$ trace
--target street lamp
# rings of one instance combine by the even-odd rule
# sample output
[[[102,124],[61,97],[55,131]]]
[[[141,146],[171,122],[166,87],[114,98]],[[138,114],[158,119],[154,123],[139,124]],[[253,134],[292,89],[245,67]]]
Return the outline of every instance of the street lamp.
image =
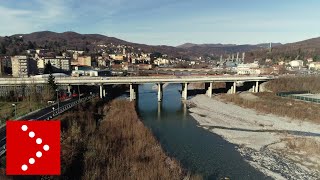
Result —
[[[53,106],[52,109],[53,113],[52,113],[54,117],[54,112],[55,108]]]
[[[13,117],[16,117],[16,112],[17,114],[16,110],[17,112],[16,105],[17,104],[12,104],[13,108],[14,106],[15,112],[15,116]]]
[[[58,95],[59,91],[60,90],[56,89],[57,96],[58,108],[57,112],[59,113],[59,99]]]

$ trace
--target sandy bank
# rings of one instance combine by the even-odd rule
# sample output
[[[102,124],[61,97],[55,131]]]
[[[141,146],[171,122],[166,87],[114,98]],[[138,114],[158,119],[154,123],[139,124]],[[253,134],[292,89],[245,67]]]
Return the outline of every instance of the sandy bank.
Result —
[[[242,156],[253,166],[268,175],[276,179],[317,179],[320,175],[320,125],[291,119],[268,114],[260,114],[253,110],[240,107],[235,105],[222,102],[215,98],[211,99],[203,95],[199,95],[188,101],[196,106],[189,109],[192,115],[197,120],[200,126],[208,130],[221,136],[231,143],[238,145],[238,149]]]

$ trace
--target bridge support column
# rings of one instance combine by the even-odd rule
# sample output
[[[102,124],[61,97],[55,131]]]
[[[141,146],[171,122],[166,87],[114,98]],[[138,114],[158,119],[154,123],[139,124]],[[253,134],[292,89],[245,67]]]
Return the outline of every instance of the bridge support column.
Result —
[[[209,82],[211,83],[206,83],[205,87],[206,85],[206,95],[211,98],[212,96],[213,82]]]
[[[105,99],[106,95],[106,89],[104,87],[103,92],[103,96]]]
[[[256,84],[254,92],[257,93],[259,92],[259,81],[256,81]]]
[[[103,97],[103,85],[100,85],[100,93],[99,93],[101,100]]]
[[[159,83],[157,84],[158,88],[158,102],[161,102],[162,101],[163,93],[163,84],[161,83]]]
[[[237,86],[236,87],[236,82],[234,82],[233,85],[233,90],[232,94],[236,94],[236,90]]]
[[[138,89],[138,85],[130,84],[130,101],[132,101],[136,100],[137,96]]]
[[[253,85],[252,89],[249,90],[253,93],[255,93],[255,88],[256,90],[255,85]]]
[[[188,83],[183,83],[182,86],[182,98],[183,100],[187,100],[187,95],[188,87]]]
[[[71,91],[71,86],[69,84],[67,87],[67,91],[70,95]]]

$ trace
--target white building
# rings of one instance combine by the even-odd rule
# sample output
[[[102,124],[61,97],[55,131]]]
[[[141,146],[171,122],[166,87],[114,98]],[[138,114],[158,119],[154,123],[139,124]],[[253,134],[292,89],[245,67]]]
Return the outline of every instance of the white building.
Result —
[[[295,68],[299,68],[303,67],[304,63],[302,60],[292,60],[294,61],[290,61],[289,64],[291,67]]]
[[[244,64],[238,64],[236,68],[237,74],[242,75],[257,75],[261,73],[259,69],[259,64],[256,62],[252,63]]]
[[[38,59],[37,64],[38,68],[40,69],[44,69],[46,64],[50,62],[51,66],[55,68],[62,71],[70,71],[71,69],[71,58],[69,57],[59,56],[55,56],[57,57],[45,57]]]
[[[309,65],[309,69],[314,70],[320,70],[320,62],[311,62]]]
[[[171,62],[167,59],[161,58],[156,58],[158,59],[154,60],[154,64],[159,65],[157,66],[162,65],[167,65]]]

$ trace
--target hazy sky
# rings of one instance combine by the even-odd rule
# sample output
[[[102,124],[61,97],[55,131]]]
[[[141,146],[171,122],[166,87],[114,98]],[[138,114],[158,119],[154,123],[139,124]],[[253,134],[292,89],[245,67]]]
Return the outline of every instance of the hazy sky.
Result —
[[[59,32],[72,31],[83,33],[97,33],[115,37],[133,42],[149,44],[155,44],[178,45],[186,42],[199,43],[234,43],[239,44],[269,42],[280,42],[284,43],[297,41],[320,36],[320,0],[315,0],[0,0],[0,36],[47,30]]]

